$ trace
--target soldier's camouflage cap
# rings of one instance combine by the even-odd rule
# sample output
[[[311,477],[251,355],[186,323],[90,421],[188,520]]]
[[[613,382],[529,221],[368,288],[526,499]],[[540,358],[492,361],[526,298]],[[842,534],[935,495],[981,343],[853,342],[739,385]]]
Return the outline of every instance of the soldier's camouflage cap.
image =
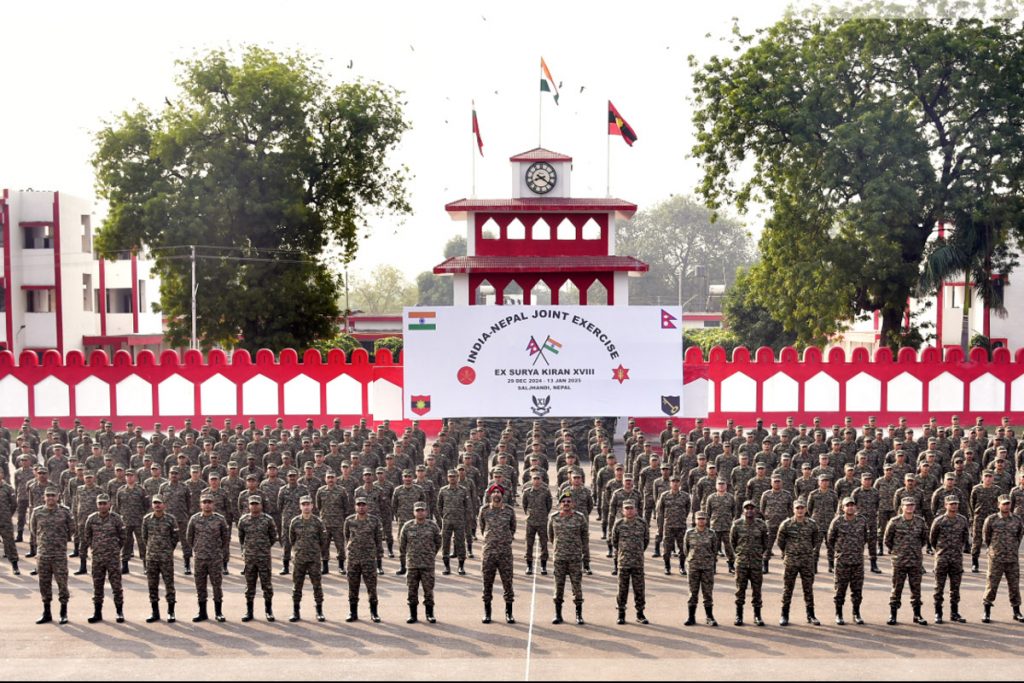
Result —
[[[427,468],[423,465],[417,465],[415,468],[416,471],[425,471],[426,469]]]
[[[944,475],[944,480],[955,480],[955,474],[951,472],[949,472]]]
[[[674,474],[670,476],[670,481],[681,481],[681,479],[679,475]]]
[[[783,477],[779,474],[772,474],[770,478],[773,481],[781,481]]]
[[[413,471],[409,469],[404,469],[402,472],[402,476],[405,477],[412,477],[413,475]]]
[[[866,471],[861,474],[861,479],[869,478],[873,478],[873,473],[869,471]]]
[[[830,481],[832,478],[832,476],[826,473],[823,473],[818,475],[817,479],[819,480],[817,481]]]
[[[96,476],[94,471],[90,470],[86,470],[83,475],[87,478]]]
[[[239,466],[237,462],[235,461],[229,461],[227,464],[228,469],[237,469]]]
[[[210,494],[206,493],[202,493],[200,497],[200,501],[203,502],[208,501],[212,502],[214,501],[214,497]]]
[[[110,498],[108,494],[101,494],[97,496],[96,501],[98,503],[108,503],[110,502]]]
[[[454,476],[458,477],[458,472],[454,469],[449,469],[447,472],[447,476],[450,477]]]
[[[766,469],[767,465],[763,462],[759,462],[755,464],[755,469]]]
[[[708,517],[707,513],[703,511],[699,511],[695,513],[695,519],[707,519]]]
[[[216,471],[211,471],[208,476],[208,479],[221,479],[220,474]]]
[[[156,495],[152,497],[151,502],[154,503],[164,503],[164,501],[163,497],[159,495]]]
[[[842,499],[841,505],[845,507],[845,506],[850,505],[856,505],[856,501],[851,497],[848,496]]]
[[[855,468],[853,464],[851,463],[847,463],[844,467],[844,471],[853,471]]]
[[[944,497],[944,502],[948,504],[953,503],[959,504],[960,500],[958,496],[954,495],[948,495]]]
[[[383,467],[377,467],[376,470],[376,474],[386,473],[386,469]]]
[[[413,505],[413,510],[415,511],[422,510],[426,510],[427,508],[426,504],[423,502],[415,502]]]
[[[916,475],[910,472],[907,472],[904,476],[904,480],[912,480],[917,481],[917,479]]]
[[[884,470],[890,470],[894,468],[894,464],[892,463],[886,463],[882,466]]]
[[[311,497],[307,495],[305,495],[300,497],[299,502],[301,504],[308,503],[312,504],[313,501]]]
[[[1000,504],[1006,503],[1010,503],[1011,501],[1010,497],[1006,495],[1002,495],[998,497],[997,502]]]
[[[633,476],[629,474],[626,474],[623,478],[624,481],[633,481]]]
[[[614,467],[615,470],[623,470],[625,469],[623,464],[621,463],[617,463]]]
[[[756,507],[753,501],[748,499],[743,502],[742,506],[743,508],[752,507]]]
[[[635,508],[635,503],[631,500],[625,500],[622,505],[623,508]],[[567,497],[571,500],[571,496],[567,496],[567,494],[563,494],[562,499],[566,499]]]
[[[368,468],[364,468],[362,474],[363,476],[368,475],[373,475],[374,473],[373,469]]]
[[[916,505],[917,501],[915,498],[907,496],[901,499],[901,505]]]
[[[246,481],[254,481],[258,480],[258,478],[256,474],[251,473],[246,476]]]
[[[801,507],[806,508],[806,503],[802,496],[794,501],[793,506],[795,508]]]
[[[49,495],[53,495],[55,496],[59,494],[58,490],[54,487],[47,487],[44,491],[44,495],[49,496]]]
[[[125,466],[119,464],[114,467],[115,471],[125,471]],[[132,470],[133,474],[136,471]]]

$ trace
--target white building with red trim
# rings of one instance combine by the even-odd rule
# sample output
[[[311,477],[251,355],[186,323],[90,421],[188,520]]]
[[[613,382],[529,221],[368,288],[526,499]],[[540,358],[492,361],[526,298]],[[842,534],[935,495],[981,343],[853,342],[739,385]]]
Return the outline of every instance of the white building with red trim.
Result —
[[[151,272],[151,262],[127,251],[113,262],[98,259],[93,248],[95,218],[91,201],[50,191],[12,191],[4,189],[0,198],[0,229],[2,237],[3,257],[0,279],[3,314],[0,326],[0,346],[18,354],[26,350],[41,352],[52,348],[63,354],[73,350],[89,351],[94,349],[135,351],[144,348],[159,352],[163,342],[163,326],[161,314],[152,312],[152,304],[159,300],[159,278]]]

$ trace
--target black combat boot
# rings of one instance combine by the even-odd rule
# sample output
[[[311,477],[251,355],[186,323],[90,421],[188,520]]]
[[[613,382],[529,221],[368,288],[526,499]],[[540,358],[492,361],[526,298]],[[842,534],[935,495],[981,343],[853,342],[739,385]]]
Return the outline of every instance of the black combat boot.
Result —
[[[935,602],[935,611],[934,624],[943,624],[943,611],[941,602]]]
[[[321,571],[322,575],[326,575],[329,574],[329,560],[323,560],[321,564],[322,564]],[[404,571],[404,564],[403,569]]]
[[[275,617],[273,613],[272,604],[272,598],[264,598],[265,606],[265,617],[268,622],[275,622]]]
[[[406,562],[404,558],[400,560],[400,569],[396,572],[396,576],[403,576],[407,574]]]
[[[583,616],[583,605],[576,605],[576,623],[579,625],[584,625],[585,623]]]
[[[472,544],[471,540],[468,537],[466,541],[467,549],[467,555],[469,559],[474,559],[475,557],[473,553]]]
[[[636,613],[636,619],[637,623],[642,624],[649,624],[649,620],[646,617],[642,609],[638,609]]]
[[[492,604],[488,601],[484,601],[484,615],[482,619],[482,623],[487,624],[492,623]]]
[[[664,563],[665,567],[664,574],[667,575],[671,575],[671,553],[666,552],[664,556]]]
[[[887,625],[897,625],[897,618],[898,606],[890,605],[890,618],[886,621]]]
[[[686,626],[692,626],[696,624],[695,613],[696,615],[696,606],[688,606],[688,617],[684,624]]]
[[[533,561],[528,559],[526,562],[527,568],[525,574],[525,575],[530,576],[534,575],[533,566]]]
[[[253,613],[254,609],[254,599],[250,598],[246,598],[246,611],[241,620],[244,623],[248,623],[254,619]]]
[[[19,561],[17,560],[11,560],[12,569],[14,576],[20,576]]]
[[[966,619],[961,616],[958,611],[958,602],[951,601],[950,610],[950,621],[957,623],[966,623]]]
[[[754,615],[753,620],[755,625],[763,627],[765,624],[761,616],[761,607],[753,607],[753,611]]]
[[[1021,611],[1019,606],[1013,606],[1013,619],[1018,622],[1024,622],[1024,615],[1022,615]]]
[[[383,558],[378,558],[377,561],[377,574],[383,576],[384,572],[382,564]]]
[[[513,607],[513,602],[506,601],[505,615],[506,623],[511,624],[516,624],[512,609]]]
[[[30,551],[26,554],[26,558],[33,558],[37,556],[36,544],[30,542]]]
[[[188,576],[192,576],[191,558],[184,558],[184,575]]]
[[[167,623],[176,623],[175,608],[175,601],[168,601],[167,608]]]
[[[834,574],[834,560],[829,558],[828,563],[828,573],[832,574],[833,572]]]
[[[606,556],[606,557],[610,558],[614,557],[614,555],[611,543],[609,543],[608,546],[608,550]]]
[[[346,619],[346,622],[350,623],[358,620],[358,600],[350,600],[349,603],[350,607],[350,611],[349,615]]]
[[[220,623],[222,623],[226,621],[222,611],[222,601],[214,600],[214,606],[215,620]]]
[[[541,575],[545,577],[548,573],[547,568],[547,561],[542,559],[541,564]]]
[[[393,546],[393,539],[388,539],[387,541],[388,557],[393,559],[394,557]]]
[[[458,565],[458,569],[457,573],[461,576],[466,576],[465,565],[465,559],[459,559]]]
[[[301,620],[301,612],[300,608],[301,602],[300,600],[293,600],[293,613],[289,618],[289,622],[297,622]]]
[[[339,570],[339,574],[342,576],[346,576],[347,574],[345,568],[345,562],[344,560],[339,558],[338,563]]]
[[[16,535],[15,542],[18,543],[23,543],[23,528],[19,528]],[[78,546],[76,542],[75,548],[76,556],[77,555]]]
[[[612,576],[617,576],[618,574],[618,565],[617,560],[617,556],[613,561],[613,569],[611,573]]]
[[[846,624],[843,613],[843,604],[836,604],[835,608],[836,614],[835,621],[836,625],[844,625]]]
[[[617,625],[624,625],[626,620],[625,617],[625,609],[618,609],[617,612],[618,614],[616,622]]]
[[[921,612],[921,605],[913,606],[914,617],[913,615],[913,623],[920,625],[927,625],[928,622],[922,617]]]
[[[734,622],[734,626],[744,626],[744,619],[743,615],[744,609],[742,606],[738,605],[736,607],[736,616]]]
[[[652,556],[653,558],[657,558],[661,557],[661,541],[656,539],[655,544],[654,552]]]
[[[713,607],[706,604],[705,609],[706,619],[706,623],[708,626],[717,627],[718,624],[713,615]]]
[[[872,558],[870,561],[870,572],[877,574],[881,574],[882,570],[879,568],[877,558]]]
[[[789,618],[790,606],[787,604],[782,604],[781,609],[779,624],[781,626],[787,626],[789,623]]]
[[[122,560],[121,565],[121,569],[120,571],[122,575],[125,575],[129,573],[128,560]]]
[[[102,611],[102,603],[94,603],[94,614],[86,620],[90,624],[94,624],[99,622],[103,620]]]
[[[769,573],[769,560],[765,557],[762,562],[762,572],[765,574]]]
[[[378,602],[375,600],[369,600],[369,608],[371,617],[371,621],[375,623],[380,623],[381,619],[379,615],[377,610]]]
[[[49,601],[43,601],[43,611],[42,615],[39,620],[36,621],[36,624],[44,624],[52,622],[51,607]]]
[[[436,623],[436,619],[434,615],[434,607],[431,603],[430,605],[424,604],[425,612],[425,617],[428,623],[432,624]]]
[[[160,620],[159,605],[159,601],[151,601],[151,616],[145,620],[147,624],[156,622]]]
[[[589,560],[583,563],[583,570],[586,575],[592,575],[592,571],[591,569]]]
[[[83,555],[80,559],[80,566],[79,570],[74,573],[74,575],[85,575],[87,572],[87,558]]]
[[[972,567],[971,569],[972,573],[979,573],[980,569],[979,568],[979,554],[972,554]]]
[[[727,564],[728,566],[728,572],[731,574],[735,574],[735,562],[731,560],[729,560]]]
[[[60,625],[64,625],[68,623],[67,608],[67,602],[61,602],[60,605],[59,618],[58,622]]]
[[[414,624],[418,622],[418,603],[409,603],[409,611],[410,615],[406,623],[410,624]]]
[[[115,603],[115,610],[116,620],[115,618],[116,623],[125,623],[125,618],[123,612],[123,604],[119,604]]]
[[[283,558],[283,569],[279,573],[279,575],[286,575],[290,574],[290,560],[287,558]]]
[[[555,615],[552,621],[552,624],[559,624],[563,623],[562,612],[562,602],[555,602],[554,605],[555,611]]]
[[[687,576],[687,571],[685,565],[685,558],[680,555],[680,563],[679,576]]]
[[[69,556],[69,558],[76,558],[80,557],[79,543],[76,541],[73,547],[73,552]],[[19,536],[16,540],[16,542],[21,542],[21,538],[19,534]]]
[[[443,575],[451,575],[450,558],[446,556],[443,558],[443,562],[444,568],[442,572]]]
[[[208,620],[207,607],[206,601],[199,600],[198,605],[198,614],[192,619],[193,623],[203,622]]]
[[[852,610],[853,620],[856,625],[862,625],[865,623],[860,613],[860,601],[854,601],[852,605]]]
[[[816,617],[813,607],[807,608],[806,616],[807,622],[812,625],[819,626],[820,622]]]
[[[983,614],[982,623],[991,623],[991,611],[992,605],[983,603]]]
[[[315,603],[316,618],[318,622],[325,622],[326,618],[323,612],[323,607],[322,602]]]

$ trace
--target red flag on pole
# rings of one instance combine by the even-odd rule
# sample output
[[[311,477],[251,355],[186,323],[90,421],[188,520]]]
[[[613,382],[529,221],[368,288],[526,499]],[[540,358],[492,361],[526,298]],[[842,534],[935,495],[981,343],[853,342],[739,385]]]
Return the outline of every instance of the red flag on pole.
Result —
[[[621,136],[627,145],[632,146],[637,139],[637,135],[631,127],[618,112],[609,99],[608,108],[609,135],[617,135]]]
[[[472,119],[472,132],[476,135],[476,140],[480,155],[483,156],[483,143],[478,122],[477,115],[475,108],[475,101],[473,102]]]

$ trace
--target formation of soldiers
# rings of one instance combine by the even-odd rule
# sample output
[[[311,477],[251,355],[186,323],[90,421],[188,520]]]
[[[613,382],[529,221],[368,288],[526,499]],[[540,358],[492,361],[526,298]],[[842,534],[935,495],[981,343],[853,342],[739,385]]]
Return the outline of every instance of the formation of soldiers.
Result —
[[[106,422],[94,434],[78,425],[66,432],[56,420],[41,434],[27,419],[14,434],[0,424],[0,538],[14,574],[20,575],[18,548],[28,527],[29,557],[35,557],[43,614],[37,623],[50,623],[53,584],[57,585],[60,623],[68,623],[68,558],[80,560],[76,574],[92,573],[94,623],[101,621],[108,583],[118,623],[125,621],[122,581],[137,550],[149,587],[150,623],[161,620],[161,583],[168,622],[176,621],[175,554],[180,545],[185,575],[194,577],[198,623],[209,619],[208,598],[212,596],[214,620],[223,621],[223,576],[229,573],[231,539],[237,530],[245,581],[245,622],[252,621],[258,582],[267,621],[274,621],[273,551],[282,547],[280,576],[291,575],[293,621],[299,621],[306,579],[312,586],[316,619],[325,621],[323,578],[335,565],[348,582],[349,622],[357,620],[364,584],[371,621],[379,622],[377,580],[397,548],[398,571],[408,584],[409,624],[418,622],[421,594],[427,622],[436,622],[434,592],[438,555],[445,574],[464,574],[476,539],[482,540],[483,622],[491,624],[494,582],[500,578],[506,623],[514,623],[514,541],[521,519],[526,535],[526,575],[554,573],[554,624],[562,623],[567,578],[578,624],[584,624],[584,576],[591,575],[590,518],[596,514],[618,584],[617,623],[625,623],[630,588],[637,622],[647,624],[645,566],[649,545],[671,576],[673,555],[689,586],[687,625],[694,625],[701,598],[707,625],[716,626],[713,595],[718,560],[723,557],[735,585],[736,626],[744,624],[748,588],[754,625],[762,626],[762,583],[778,548],[784,577],[779,625],[787,626],[798,577],[808,622],[817,625],[813,591],[823,545],[833,579],[835,622],[844,625],[847,593],[854,623],[860,624],[865,568],[880,574],[879,556],[891,555],[890,624],[896,624],[904,587],[909,584],[914,623],[924,624],[922,590],[926,553],[934,557],[934,621],[942,623],[948,582],[949,622],[960,622],[960,587],[967,554],[976,573],[982,549],[989,555],[982,621],[989,622],[999,584],[1006,580],[1014,620],[1022,622],[1018,550],[1024,533],[1024,449],[1006,420],[992,431],[979,419],[967,429],[955,418],[947,429],[930,420],[918,438],[903,420],[882,430],[872,419],[857,432],[849,419],[828,431],[819,424],[765,428],[759,419],[749,432],[730,422],[719,432],[698,424],[686,433],[669,420],[658,438],[649,440],[632,422],[621,436],[625,447],[621,463],[612,448],[616,437],[600,418],[584,428],[535,422],[488,431],[484,422],[446,421],[431,444],[416,421],[399,436],[387,420],[372,430],[364,420],[352,427],[278,426],[191,424],[147,434],[130,424],[120,433]]]

